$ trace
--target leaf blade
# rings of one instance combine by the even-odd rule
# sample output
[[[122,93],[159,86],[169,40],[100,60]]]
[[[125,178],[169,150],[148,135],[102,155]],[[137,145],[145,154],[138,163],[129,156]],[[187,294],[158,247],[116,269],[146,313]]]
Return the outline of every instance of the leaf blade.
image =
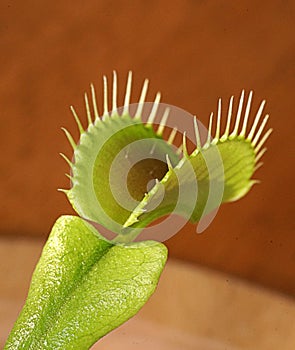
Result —
[[[154,242],[135,243],[128,245],[114,245],[99,236],[93,228],[83,220],[77,217],[64,216],[57,220],[34,273],[27,301],[8,339],[5,349],[87,349],[96,341],[104,335],[131,317],[139,310],[154,291],[163,268],[167,257],[167,250],[164,245]]]

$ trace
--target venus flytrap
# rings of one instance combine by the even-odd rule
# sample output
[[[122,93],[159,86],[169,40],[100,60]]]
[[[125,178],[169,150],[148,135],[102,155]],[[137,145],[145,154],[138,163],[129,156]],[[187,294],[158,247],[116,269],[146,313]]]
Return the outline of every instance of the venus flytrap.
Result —
[[[233,96],[230,100],[225,130],[221,135],[221,99],[218,104],[215,132],[213,135],[213,113],[210,118],[208,134],[204,143],[196,117],[192,122],[194,127],[196,148],[190,154],[187,150],[187,137],[184,131],[182,144],[176,149],[174,145],[177,128],[172,128],[167,138],[163,137],[170,109],[165,109],[157,129],[155,121],[160,101],[158,93],[145,121],[143,117],[148,81],[144,82],[139,102],[132,117],[130,102],[132,75],[128,75],[123,109],[117,107],[117,77],[114,71],[112,94],[112,109],[109,113],[107,80],[104,76],[103,112],[100,118],[94,88],[91,84],[91,103],[85,93],[87,124],[85,130],[73,106],[71,108],[80,133],[80,138],[77,144],[67,130],[63,129],[73,149],[72,160],[61,154],[70,166],[71,189],[63,191],[80,217],[62,216],[56,221],[34,272],[26,303],[6,343],[5,349],[88,349],[99,339],[137,313],[154,291],[167,258],[167,249],[163,244],[153,241],[134,242],[145,227],[160,217],[173,213],[195,222],[200,220],[222,203],[237,200],[246,194],[256,181],[251,177],[260,165],[260,159],[267,149],[262,147],[270,134],[271,128],[262,136],[268,115],[260,122],[265,102],[261,104],[249,132],[248,123],[252,99],[251,91],[244,108],[245,93],[241,94],[236,117],[232,119],[233,109]],[[117,234],[113,240],[105,239],[88,221],[96,222]]]

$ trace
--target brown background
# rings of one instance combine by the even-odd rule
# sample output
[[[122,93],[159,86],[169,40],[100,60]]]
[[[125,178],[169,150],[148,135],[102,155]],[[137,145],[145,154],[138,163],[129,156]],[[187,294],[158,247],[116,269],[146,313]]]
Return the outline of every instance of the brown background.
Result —
[[[68,107],[72,103],[84,114],[82,94],[92,80],[100,89],[102,73],[110,77],[113,69],[117,69],[122,87],[129,69],[134,71],[133,102],[137,99],[143,79],[148,77],[151,82],[149,101],[159,89],[163,94],[163,102],[173,104],[198,115],[199,119],[206,125],[209,112],[215,109],[218,96],[228,99],[231,94],[238,95],[242,88],[255,90],[254,109],[264,97],[268,102],[265,110],[271,114],[270,124],[275,130],[268,143],[268,151],[264,158],[265,165],[255,175],[263,181],[241,201],[223,206],[214,222],[204,234],[196,235],[194,226],[189,224],[177,235],[167,242],[172,256],[198,262],[211,267],[230,272],[259,283],[295,295],[295,246],[293,209],[294,107],[295,10],[294,1],[146,1],[136,2],[110,1],[31,1],[0,1],[0,104],[1,126],[1,209],[0,234],[4,239],[22,236],[45,239],[52,225],[58,216],[72,211],[63,194],[57,192],[56,188],[69,186],[64,174],[68,167],[58,154],[61,150],[70,156],[70,148],[59,127],[76,128]]]

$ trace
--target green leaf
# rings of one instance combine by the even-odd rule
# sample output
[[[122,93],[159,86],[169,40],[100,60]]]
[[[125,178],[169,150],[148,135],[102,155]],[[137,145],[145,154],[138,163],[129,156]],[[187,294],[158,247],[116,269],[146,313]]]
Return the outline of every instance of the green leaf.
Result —
[[[133,228],[145,227],[151,222],[161,216],[173,213],[180,215],[194,222],[199,221],[203,215],[208,214],[222,203],[236,200],[246,194],[255,182],[251,177],[253,175],[256,162],[254,149],[249,141],[237,137],[236,139],[221,141],[184,158],[176,167],[170,170],[158,185],[158,187],[149,192],[140,204],[134,211],[126,225],[131,222]],[[159,205],[153,210],[149,210],[158,203],[164,192],[164,197]]]
[[[219,100],[216,122],[215,135],[211,137],[213,113],[210,119],[206,143],[201,144],[197,121],[192,119],[195,129],[197,148],[188,155],[185,134],[183,136],[182,159],[172,146],[173,131],[167,141],[162,137],[168,114],[166,109],[156,133],[152,126],[160,99],[158,94],[146,123],[143,122],[142,111],[147,84],[144,84],[137,111],[134,118],[130,116],[128,103],[130,95],[131,81],[129,74],[126,92],[125,104],[121,116],[117,108],[117,78],[114,74],[113,101],[112,113],[108,113],[107,97],[105,97],[104,114],[101,120],[95,112],[96,117],[93,124],[88,99],[86,104],[89,123],[87,130],[82,130],[79,118],[75,115],[81,135],[77,146],[68,132],[66,134],[74,149],[74,159],[71,165],[72,175],[72,189],[65,191],[76,212],[83,217],[99,223],[118,234],[116,242],[130,242],[139,234],[141,229],[163,216],[173,213],[195,222],[214,210],[222,203],[233,201],[243,197],[257,181],[253,177],[255,171],[260,165],[259,160],[267,149],[262,147],[272,130],[270,129],[262,136],[268,115],[260,122],[265,102],[260,105],[250,131],[248,125],[253,92],[248,95],[248,100],[244,108],[244,91],[242,92],[235,118],[232,118],[233,98],[230,100],[226,125],[223,135],[221,135],[221,100]],[[95,95],[91,94],[94,111],[96,107]],[[130,170],[128,175],[124,174],[125,169]],[[106,86],[103,96],[107,96]],[[152,179],[158,179],[152,183]],[[152,185],[147,189],[148,184]]]
[[[251,91],[244,109],[244,92],[242,92],[235,119],[232,124],[233,97],[230,101],[225,131],[221,137],[221,99],[218,104],[215,135],[211,137],[213,113],[210,119],[207,140],[202,145],[196,118],[194,122],[197,147],[190,155],[187,151],[186,138],[184,133],[181,158],[172,143],[177,130],[172,130],[166,142],[163,134],[169,111],[165,110],[157,132],[153,124],[161,96],[157,94],[146,123],[142,117],[143,105],[147,89],[147,81],[145,81],[135,115],[131,117],[129,106],[131,90],[131,76],[129,72],[124,106],[121,114],[117,107],[117,78],[114,72],[112,102],[112,112],[108,111],[107,81],[104,77],[104,111],[101,119],[98,113],[94,89],[91,85],[93,118],[87,95],[85,97],[88,126],[85,131],[76,112],[72,109],[81,136],[77,144],[68,131],[63,129],[74,151],[73,161],[62,155],[70,166],[72,186],[70,190],[64,190],[77,213],[85,218],[99,223],[119,234],[113,242],[107,241],[87,222],[77,217],[63,216],[54,225],[34,274],[26,303],[5,346],[5,350],[32,349],[87,349],[96,341],[134,315],[144,304],[154,291],[167,257],[167,251],[164,245],[151,241],[131,243],[145,226],[164,215],[174,213],[196,222],[223,203],[236,200],[245,195],[256,181],[253,175],[266,148],[262,148],[272,129],[262,135],[268,116],[260,123],[264,102],[260,106],[249,131],[247,125],[253,96]]]
[[[48,350],[87,349],[100,338],[133,316],[145,303],[154,291],[167,258],[167,250],[165,246],[159,243],[149,241],[124,245],[115,245],[101,237],[93,227],[85,221],[77,217],[69,216],[62,216],[56,222],[45,246],[33,276],[26,303],[5,345],[5,350],[36,349]]]
[[[150,127],[145,126],[141,121],[132,118],[128,115],[121,116],[115,115],[108,118],[103,122],[97,119],[94,124],[90,124],[87,132],[83,133],[74,152],[74,162],[72,166],[72,187],[67,193],[69,199],[75,210],[84,218],[100,223],[114,232],[120,233],[123,225],[146,192],[146,185],[153,177],[162,178],[168,170],[165,160],[168,153],[176,163],[179,159],[173,152],[172,148]],[[123,169],[132,169],[126,177],[122,177]],[[154,158],[149,158],[152,149]]]
[[[218,208],[220,204],[237,200],[244,196],[257,181],[251,177],[260,165],[259,160],[266,150],[261,148],[273,129],[268,130],[263,137],[259,139],[268,117],[266,116],[257,133],[253,134],[260,116],[258,113],[248,136],[245,136],[244,126],[238,134],[239,119],[235,123],[235,128],[229,136],[229,129],[227,129],[222,137],[219,136],[219,125],[217,124],[216,136],[210,140],[211,134],[211,128],[209,128],[207,141],[203,146],[199,144],[196,150],[189,156],[185,151],[183,157],[175,167],[171,167],[159,184],[146,195],[127,221],[127,225],[135,228],[147,226],[151,222],[161,216],[173,213],[181,215],[193,222],[199,221],[203,216]],[[155,207],[154,203],[158,203],[160,196],[164,196],[162,202],[153,210],[148,209]],[[185,141],[182,149],[186,149]],[[199,133],[196,128],[197,140]]]

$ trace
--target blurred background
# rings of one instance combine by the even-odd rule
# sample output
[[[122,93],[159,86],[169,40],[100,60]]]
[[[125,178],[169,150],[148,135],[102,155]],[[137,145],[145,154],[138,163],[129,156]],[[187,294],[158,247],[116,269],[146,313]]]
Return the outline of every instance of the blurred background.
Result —
[[[4,295],[12,293],[17,278],[22,278],[21,269],[26,260],[22,254],[33,254],[35,260],[53,224],[60,215],[74,213],[62,192],[57,192],[56,188],[66,188],[70,185],[64,173],[68,172],[68,166],[59,155],[59,151],[71,156],[70,146],[60,129],[63,125],[78,136],[69,107],[72,103],[80,115],[84,115],[83,93],[92,81],[96,86],[98,96],[102,90],[102,75],[106,74],[110,79],[113,69],[117,70],[119,77],[119,94],[122,101],[128,69],[133,71],[134,79],[132,100],[136,103],[144,77],[151,79],[148,100],[152,100],[157,91],[161,91],[164,103],[173,104],[196,115],[207,126],[209,113],[216,110],[217,100],[220,96],[227,101],[232,94],[238,96],[242,88],[254,91],[253,112],[264,98],[268,101],[265,110],[271,117],[268,125],[275,129],[267,144],[268,150],[263,159],[265,164],[254,176],[262,182],[255,186],[246,197],[237,202],[223,206],[212,224],[203,234],[196,235],[194,225],[187,224],[182,231],[167,242],[171,258],[175,258],[223,273],[286,296],[291,300],[295,295],[295,244],[293,210],[294,206],[293,166],[294,162],[294,115],[295,1],[137,1],[46,1],[0,1],[0,78],[1,154],[1,202],[0,241],[3,246],[1,258],[1,287]],[[36,249],[34,254],[24,248],[31,244]],[[14,269],[7,267],[7,261],[13,261]]]

